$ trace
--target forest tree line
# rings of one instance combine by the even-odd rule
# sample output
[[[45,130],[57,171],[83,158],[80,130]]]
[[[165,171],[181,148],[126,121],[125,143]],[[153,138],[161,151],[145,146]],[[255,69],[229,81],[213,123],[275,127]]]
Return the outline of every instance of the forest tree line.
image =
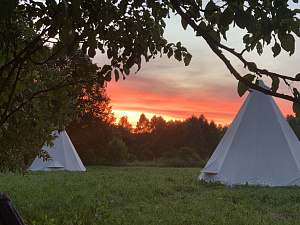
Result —
[[[126,116],[120,118],[119,123],[115,124],[110,120],[104,120],[93,118],[85,118],[85,125],[82,124],[83,120],[79,123],[71,125],[68,129],[69,135],[84,164],[89,165],[124,165],[129,162],[134,162],[138,161],[143,162],[148,161],[159,160],[164,164],[170,164],[170,166],[203,166],[206,159],[210,157],[216,147],[226,131],[228,126],[215,125],[214,121],[209,122],[204,115],[197,116],[192,116],[184,120],[167,121],[161,116],[153,116],[150,120],[142,113],[134,129]]]
[[[215,124],[215,122],[207,120],[204,115],[197,116],[192,116],[182,121],[178,120],[174,121],[167,121],[161,116],[154,116],[150,119],[145,116],[145,114],[141,114],[139,119],[136,124],[135,129],[129,122],[126,116],[120,118],[116,125],[110,101],[105,88],[94,87],[94,89],[87,94],[83,89],[82,94],[77,96],[77,106],[86,110],[81,110],[80,120],[74,120],[66,129],[77,151],[85,165],[111,165],[118,166],[125,165],[132,162],[139,162],[160,161],[160,165],[171,166],[205,166],[205,160],[209,158],[218,144],[228,127]]]
[[[81,115],[80,121],[74,121],[67,127],[67,131],[77,151],[85,165],[107,165],[120,166],[135,162],[143,162],[156,161],[160,165],[165,166],[188,167],[200,167],[204,166],[207,160],[212,154],[227,130],[228,126],[217,125],[214,121],[208,121],[202,113],[199,117],[194,115],[184,120],[167,121],[161,116],[154,116],[150,119],[142,113],[134,128],[128,121],[128,117],[124,116],[119,119],[118,123],[115,123],[115,118],[110,105],[110,100],[106,93],[106,88],[96,88],[87,96],[83,91],[82,98],[78,97],[78,107],[86,107],[86,109]],[[294,116],[288,114],[287,120],[298,137],[300,137],[300,124]]]

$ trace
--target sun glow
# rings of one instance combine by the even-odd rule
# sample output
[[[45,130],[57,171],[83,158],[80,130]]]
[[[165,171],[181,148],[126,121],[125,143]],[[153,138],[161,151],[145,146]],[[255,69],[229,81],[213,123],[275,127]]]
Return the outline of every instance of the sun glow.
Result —
[[[135,128],[136,126],[137,121],[139,120],[140,116],[142,113],[150,120],[154,115],[158,116],[162,116],[166,121],[173,120],[175,119],[168,116],[162,115],[158,115],[151,113],[143,112],[129,111],[113,110],[114,116],[115,114],[116,122],[117,123],[118,123],[120,118],[127,115],[129,123]]]

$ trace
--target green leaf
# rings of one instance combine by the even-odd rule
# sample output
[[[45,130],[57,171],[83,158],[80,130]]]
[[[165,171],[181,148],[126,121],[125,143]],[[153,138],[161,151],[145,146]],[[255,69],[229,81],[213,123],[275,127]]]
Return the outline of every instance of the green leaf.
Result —
[[[44,21],[43,18],[41,19],[39,19],[35,24],[37,30],[38,30],[44,25]]]
[[[110,69],[111,71],[111,66],[106,64],[106,66],[105,64],[101,70],[101,73],[104,74],[106,74]]]
[[[272,47],[273,55],[274,59],[277,55],[279,55],[281,51],[281,49],[280,45],[276,42],[274,46]]]
[[[263,48],[261,42],[258,42],[256,46],[257,52],[260,56],[263,52]]]
[[[20,92],[24,91],[27,87],[25,83],[23,82],[17,82],[16,89],[15,91],[19,92],[20,90]]]
[[[168,54],[167,55],[169,59],[173,54],[173,51],[170,47]]]
[[[130,74],[130,70],[128,68],[124,67],[123,69],[125,74],[128,75]]]
[[[253,62],[249,62],[247,66],[248,66],[248,69],[252,72],[256,72],[257,71],[257,67],[255,63]]]
[[[15,8],[16,7],[17,7],[19,1],[17,0],[3,0],[5,1],[0,1],[0,12],[1,17],[8,18],[10,17],[12,13]]]
[[[72,30],[72,21],[70,19],[66,19],[68,20],[65,20],[59,36],[61,42],[65,44],[69,44],[73,41],[74,37],[72,38],[73,34],[72,36],[73,32],[75,36],[75,32],[73,31]]]
[[[202,20],[198,26],[201,30],[207,30],[207,26],[205,22],[203,21]],[[198,30],[196,33],[196,36],[201,36],[201,32],[200,34]]]
[[[78,84],[74,89],[75,92],[81,92],[83,87],[81,84]]]
[[[111,71],[110,71],[106,74],[105,79],[105,80],[109,82],[110,80],[111,82]]]
[[[0,104],[7,103],[9,100],[9,96],[8,92],[2,92],[0,96]]]
[[[181,18],[181,23],[184,30],[186,30],[188,25],[187,21],[185,19]]]
[[[177,49],[177,50],[174,51],[175,55],[174,53],[175,60],[176,59],[179,61],[183,60],[182,59],[182,55],[181,51]]]
[[[295,21],[297,22],[292,21],[294,22],[292,23],[290,28],[292,32],[294,32],[299,38],[300,36],[300,30],[299,28],[300,24],[300,20]],[[294,11],[295,13],[299,13],[300,15],[300,9],[295,9]]]
[[[296,88],[293,88],[293,94],[295,98],[299,98],[300,93],[299,92]]]
[[[95,48],[91,47],[89,47],[88,53],[89,57],[93,58],[96,54]]]
[[[247,35],[244,35],[243,39],[243,43],[248,44],[250,39],[250,35],[249,34],[245,34]]]
[[[295,102],[293,104],[293,111],[295,114],[297,119],[300,120],[300,104]]]
[[[279,78],[276,76],[271,75],[272,83],[271,91],[276,92],[278,90],[279,86]]]
[[[107,56],[110,60],[112,58],[113,54],[112,50],[110,49],[108,49],[107,52]]]
[[[238,27],[240,27],[242,29],[247,28],[249,34],[254,32],[254,25],[253,21],[254,21],[253,15],[247,10],[248,11],[244,11],[240,9],[238,9],[235,14],[234,19],[234,20]]]
[[[51,98],[51,97],[55,96],[54,95],[53,91],[48,91],[50,92],[47,92],[46,96]]]
[[[176,46],[178,49],[182,47],[181,44],[181,42],[177,42],[176,45]]]
[[[55,37],[57,35],[58,31],[54,28],[52,27],[54,26],[50,27],[48,30],[48,33],[49,37]]]
[[[293,36],[294,35],[288,34],[283,34],[280,32],[279,31],[278,37],[281,43],[281,47],[286,51],[290,53],[291,56],[294,52],[295,48],[295,40]]]
[[[115,81],[117,82],[119,79],[119,72],[116,68],[114,71],[115,75]]]
[[[163,49],[163,53],[166,54],[168,52],[168,48],[165,46]]]
[[[298,0],[293,0],[294,3],[298,3]]]
[[[66,75],[70,74],[71,70],[69,67],[67,67],[63,69],[62,74],[62,75]]]
[[[223,12],[220,17],[220,25],[223,25],[221,26],[226,27],[232,23],[234,17],[234,13],[233,12],[230,8],[231,7],[227,7]]]
[[[206,6],[205,8],[205,12],[204,14],[206,19],[207,19],[218,9],[214,2],[213,1],[209,1]]]
[[[213,30],[212,29],[209,33],[209,34],[213,39],[219,43],[220,43],[221,40],[220,35],[219,33]]]
[[[135,63],[135,55],[132,54],[127,60],[125,65],[126,67],[126,68],[130,69]]]
[[[184,58],[184,62],[185,66],[188,66],[190,63],[192,56],[191,54],[187,53],[185,57]]]
[[[234,20],[238,27],[241,27],[239,28],[244,29],[246,26],[246,19],[247,19],[243,10],[237,10],[236,14],[235,15]]]
[[[249,88],[248,86],[243,83],[244,82],[239,81],[238,84],[238,93],[241,98]],[[251,74],[248,74],[242,77],[249,81],[252,82],[256,76]]]

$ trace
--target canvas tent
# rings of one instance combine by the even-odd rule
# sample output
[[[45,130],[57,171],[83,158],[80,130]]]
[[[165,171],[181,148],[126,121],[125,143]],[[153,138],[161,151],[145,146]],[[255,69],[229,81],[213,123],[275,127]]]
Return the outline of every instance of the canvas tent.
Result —
[[[250,92],[231,125],[198,178],[208,181],[219,181],[222,183],[230,185],[235,184],[264,185],[273,186],[281,186],[300,185],[300,143],[276,104],[272,97],[255,90],[250,90]],[[260,80],[260,86],[267,89],[268,87],[264,85]]]
[[[48,152],[48,153],[52,158],[52,160],[48,161],[43,161],[43,159],[38,157],[36,158],[30,167],[29,170],[34,170],[32,171],[41,170],[47,171],[60,170],[81,171],[85,171],[86,169],[83,164],[74,147],[66,131],[62,131],[54,141],[54,145],[52,148],[48,146],[44,146],[43,149]]]

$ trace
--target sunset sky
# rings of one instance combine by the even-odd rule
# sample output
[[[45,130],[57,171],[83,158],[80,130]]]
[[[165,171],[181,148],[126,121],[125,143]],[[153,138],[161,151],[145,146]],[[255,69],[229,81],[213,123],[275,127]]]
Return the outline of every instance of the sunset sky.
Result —
[[[173,16],[167,23],[167,28],[165,34],[166,39],[170,42],[176,42],[181,41],[193,56],[191,63],[186,67],[183,62],[179,62],[173,58],[159,57],[147,63],[142,63],[142,69],[137,73],[133,70],[126,80],[112,81],[108,84],[107,92],[111,99],[111,103],[116,118],[127,115],[132,125],[135,125],[141,113],[144,113],[150,120],[153,115],[160,115],[167,120],[185,119],[193,115],[199,116],[203,113],[209,121],[213,120],[218,124],[230,124],[245,99],[246,95],[241,98],[237,93],[237,80],[231,75],[226,67],[208,47],[206,43],[200,38],[195,36],[191,29],[184,31],[181,25],[179,18]],[[289,58],[288,53],[282,51],[280,55],[274,59],[271,50],[272,45],[269,45],[261,57],[255,52],[250,54],[244,55],[247,60],[256,62],[259,68],[265,68],[270,71],[292,76],[300,72],[300,56],[299,52],[300,44],[299,39],[296,42],[296,50],[293,56]],[[242,32],[235,30],[228,35],[228,43],[223,43],[240,51],[244,47],[241,42]],[[282,100],[275,99],[284,116],[288,114],[293,114],[292,109],[292,103]],[[234,59],[231,59],[243,75],[247,73],[242,64]],[[94,61],[100,65],[100,62],[105,62],[104,56],[97,55]],[[272,80],[268,79],[264,79],[266,84],[270,86]],[[279,89],[280,91],[288,93],[288,90]]]

